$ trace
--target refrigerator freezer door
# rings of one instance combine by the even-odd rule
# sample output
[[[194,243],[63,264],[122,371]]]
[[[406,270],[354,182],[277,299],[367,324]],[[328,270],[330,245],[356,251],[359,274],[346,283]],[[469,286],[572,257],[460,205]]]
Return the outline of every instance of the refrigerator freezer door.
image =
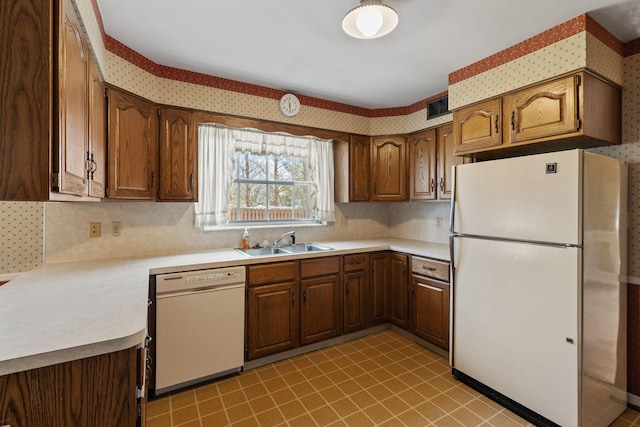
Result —
[[[456,261],[453,294],[453,367],[458,370],[562,426],[569,427],[578,425],[579,355],[580,342],[578,304],[580,298],[579,273],[581,252],[580,248],[562,248],[528,244],[464,238],[454,238],[454,248]]]
[[[454,233],[499,237],[520,240],[530,240],[568,244],[581,244],[581,214],[581,161],[583,152],[579,150],[573,150],[544,154],[490,161],[456,166],[455,172]]]

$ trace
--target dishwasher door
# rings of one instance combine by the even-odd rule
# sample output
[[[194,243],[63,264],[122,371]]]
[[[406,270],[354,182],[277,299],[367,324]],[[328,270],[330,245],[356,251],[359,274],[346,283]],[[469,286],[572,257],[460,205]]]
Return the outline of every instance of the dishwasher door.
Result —
[[[155,394],[161,394],[200,382],[240,371],[244,361],[244,303],[245,299],[244,266],[240,269],[221,269],[190,273],[157,276]]]

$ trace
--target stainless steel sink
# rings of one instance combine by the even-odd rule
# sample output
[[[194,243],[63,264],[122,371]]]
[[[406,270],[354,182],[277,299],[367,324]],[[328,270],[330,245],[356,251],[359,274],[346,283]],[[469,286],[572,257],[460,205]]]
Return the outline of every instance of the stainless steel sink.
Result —
[[[256,248],[244,249],[236,248],[237,251],[251,257],[264,256],[283,254],[318,252],[333,250],[333,248],[321,245],[310,243],[300,243],[295,245],[277,246],[279,247],[271,246]]]
[[[333,248],[316,244],[310,243],[301,243],[299,244],[284,246],[278,247],[283,251],[293,253],[298,253],[313,252],[333,250]]]

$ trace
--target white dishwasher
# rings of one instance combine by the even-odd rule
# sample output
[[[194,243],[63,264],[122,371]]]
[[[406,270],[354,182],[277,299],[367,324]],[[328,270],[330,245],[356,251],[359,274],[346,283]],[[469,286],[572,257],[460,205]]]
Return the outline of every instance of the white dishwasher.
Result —
[[[156,336],[155,393],[161,394],[193,384],[241,371],[244,360],[244,323],[245,279],[246,275],[244,267],[230,267],[218,269],[160,275],[156,276]]]

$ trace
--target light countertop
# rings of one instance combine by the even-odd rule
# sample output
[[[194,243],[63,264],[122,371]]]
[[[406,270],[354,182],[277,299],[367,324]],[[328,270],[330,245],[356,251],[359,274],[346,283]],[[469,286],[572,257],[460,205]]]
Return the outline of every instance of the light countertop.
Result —
[[[248,257],[232,249],[222,249],[162,256],[47,264],[23,275],[0,287],[0,375],[51,365],[121,350],[141,344],[146,335],[148,290],[149,275],[307,258],[386,250],[390,250],[443,260],[449,260],[448,244],[389,238],[381,239],[335,242],[325,241],[317,243],[332,247],[332,251],[309,254],[274,255],[261,257]]]

